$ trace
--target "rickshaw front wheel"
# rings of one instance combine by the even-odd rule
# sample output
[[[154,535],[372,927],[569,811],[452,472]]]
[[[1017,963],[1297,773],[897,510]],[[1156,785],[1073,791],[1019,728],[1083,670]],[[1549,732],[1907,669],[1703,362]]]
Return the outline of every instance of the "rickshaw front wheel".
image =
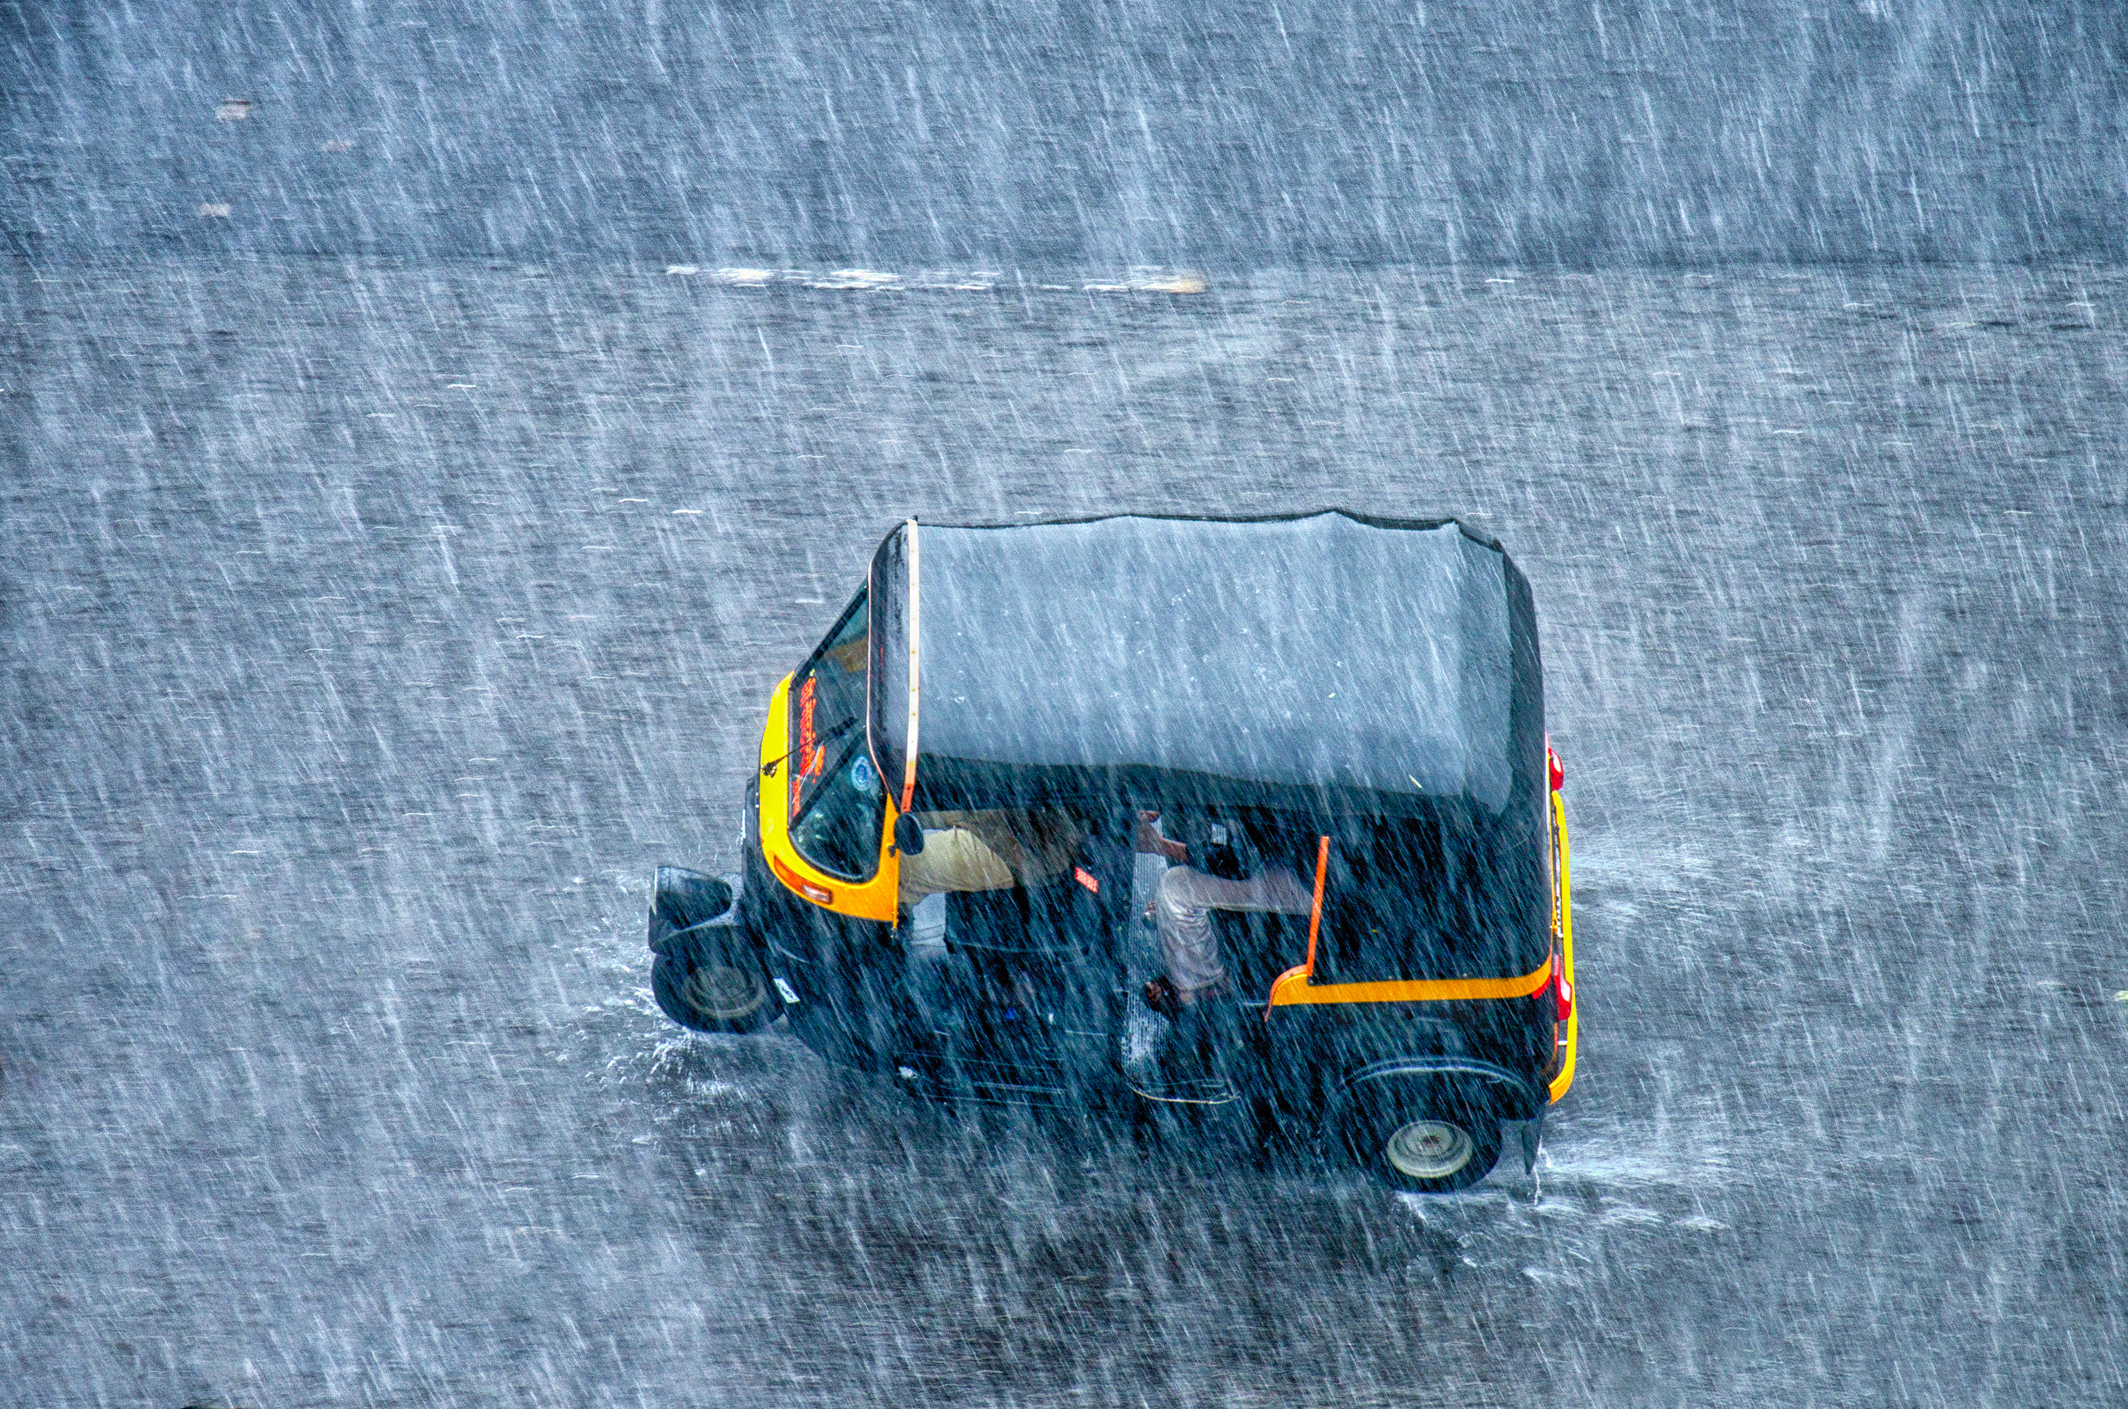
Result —
[[[756,968],[732,964],[721,955],[682,954],[656,956],[652,967],[653,993],[661,1010],[674,1021],[696,1031],[715,1033],[749,1033],[766,1025],[780,1011],[765,977]]]

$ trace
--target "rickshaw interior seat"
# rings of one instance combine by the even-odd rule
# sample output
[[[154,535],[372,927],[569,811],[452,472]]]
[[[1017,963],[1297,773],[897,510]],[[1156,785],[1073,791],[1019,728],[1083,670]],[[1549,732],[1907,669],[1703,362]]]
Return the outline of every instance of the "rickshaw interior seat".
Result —
[[[1107,939],[1107,919],[1093,896],[1067,876],[1043,885],[1017,885],[1009,890],[965,890],[945,897],[945,942],[954,949],[992,949],[1009,954],[1086,954]]]
[[[1114,930],[1128,908],[1131,857],[1126,845],[1092,835],[1082,842],[1072,869],[1042,884],[995,890],[951,893],[946,897],[946,941],[954,948],[1018,953],[1101,954],[1112,951]]]
[[[1023,886],[1009,889],[950,893],[946,899],[947,916],[945,938],[952,948],[1024,952],[1054,948],[1044,932],[1050,929],[1052,887],[1027,888]]]

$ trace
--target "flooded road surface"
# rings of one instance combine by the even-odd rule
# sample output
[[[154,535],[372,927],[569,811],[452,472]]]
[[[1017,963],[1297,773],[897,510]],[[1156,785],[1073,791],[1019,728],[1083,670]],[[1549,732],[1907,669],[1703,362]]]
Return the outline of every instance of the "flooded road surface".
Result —
[[[2128,340],[2118,271],[1523,276],[1444,271],[1215,277],[1201,294],[1095,271],[1038,280],[722,280],[710,273],[457,266],[420,271],[294,262],[4,272],[0,658],[0,1374],[20,1404],[2116,1405],[2128,1397],[2123,764],[2128,761]],[[1574,837],[1583,1049],[1534,1181],[1511,1162],[1466,1197],[1414,1200],[1232,1148],[1001,1113],[958,1121],[821,1063],[792,1038],[690,1038],[654,1011],[642,935],[652,865],[732,866],[743,777],[768,690],[822,630],[894,519],[1030,519],[1120,511],[1262,513],[1327,505],[1406,517],[1454,512],[1501,537],[1533,580]]]

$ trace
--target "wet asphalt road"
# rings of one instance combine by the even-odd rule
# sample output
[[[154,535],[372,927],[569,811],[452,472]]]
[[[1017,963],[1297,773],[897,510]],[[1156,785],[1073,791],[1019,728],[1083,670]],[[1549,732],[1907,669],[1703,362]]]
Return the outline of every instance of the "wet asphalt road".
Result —
[[[2110,269],[1521,277],[1450,271],[1216,277],[1201,296],[1062,289],[735,288],[658,271],[456,266],[411,270],[294,261],[0,271],[0,722],[0,1375],[19,1404],[2101,1404],[2128,1399],[2123,854],[2126,277]],[[640,936],[652,864],[732,865],[742,776],[766,692],[820,631],[892,520],[1317,507],[1463,516],[1501,536],[1533,580],[1574,835],[1583,1051],[1535,1181],[1508,1167],[1467,1197],[1406,1200],[1294,1164],[1003,1115],[959,1123],[823,1066],[791,1038],[691,1039],[655,1013]]]

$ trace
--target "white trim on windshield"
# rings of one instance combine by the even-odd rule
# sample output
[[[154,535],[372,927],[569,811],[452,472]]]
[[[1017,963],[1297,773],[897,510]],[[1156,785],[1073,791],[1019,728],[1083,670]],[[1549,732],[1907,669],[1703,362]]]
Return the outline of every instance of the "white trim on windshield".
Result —
[[[907,549],[909,573],[907,622],[909,661],[908,666],[908,716],[905,752],[905,772],[900,808],[905,814],[912,806],[918,756],[920,611],[918,530],[917,519],[913,515],[907,522]]]

